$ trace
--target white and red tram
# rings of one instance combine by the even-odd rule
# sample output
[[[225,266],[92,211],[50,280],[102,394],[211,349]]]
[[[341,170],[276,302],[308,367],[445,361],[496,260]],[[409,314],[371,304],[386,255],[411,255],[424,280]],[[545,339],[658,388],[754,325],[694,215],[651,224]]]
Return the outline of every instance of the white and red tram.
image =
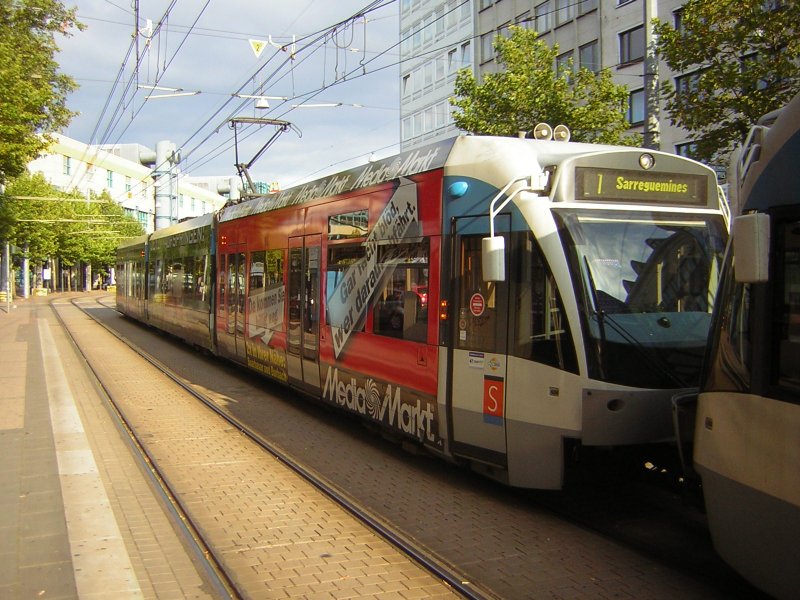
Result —
[[[697,385],[728,228],[713,170],[678,156],[632,148],[522,139],[465,136],[376,162],[274,194],[227,206],[217,214],[208,235],[196,233],[191,221],[156,232],[148,242],[148,285],[144,305],[166,304],[174,323],[208,321],[206,339],[193,341],[237,363],[347,410],[505,483],[520,487],[559,488],[564,484],[565,454],[573,445],[608,446],[664,441],[672,436],[671,395]],[[118,286],[118,309],[144,321],[164,308],[129,311],[131,288]],[[198,279],[214,282],[211,297],[200,296]],[[130,247],[122,247],[118,269],[125,274]]]

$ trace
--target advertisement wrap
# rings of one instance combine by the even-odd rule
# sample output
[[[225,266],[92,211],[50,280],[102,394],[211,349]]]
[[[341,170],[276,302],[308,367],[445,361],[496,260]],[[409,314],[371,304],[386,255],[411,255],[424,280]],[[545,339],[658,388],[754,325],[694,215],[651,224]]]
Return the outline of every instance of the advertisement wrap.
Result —
[[[397,431],[402,434],[413,437],[425,444],[442,450],[443,441],[438,432],[438,422],[435,398],[396,384],[380,381],[373,378],[350,372],[343,368],[327,365],[323,390],[323,399],[328,402],[374,420],[383,426]]]
[[[393,267],[390,262],[378,263],[379,246],[398,242],[402,239],[419,235],[419,222],[417,198],[417,186],[407,179],[400,177],[400,184],[396,189],[364,243],[366,254],[346,269],[341,283],[337,286],[328,302],[328,311],[332,331],[335,357],[339,359],[352,332],[363,323],[370,302],[374,293],[391,273]]]

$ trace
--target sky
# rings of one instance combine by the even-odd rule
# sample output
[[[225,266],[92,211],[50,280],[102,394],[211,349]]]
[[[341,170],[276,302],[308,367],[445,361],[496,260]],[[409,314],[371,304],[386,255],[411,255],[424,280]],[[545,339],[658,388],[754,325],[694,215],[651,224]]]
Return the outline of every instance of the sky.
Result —
[[[399,88],[398,2],[390,0],[139,0],[138,39],[135,35],[134,0],[63,0],[67,7],[75,6],[84,29],[58,39],[60,71],[74,78],[80,87],[68,97],[67,108],[78,113],[62,134],[88,144],[137,143],[154,150],[158,141],[167,140],[175,144],[181,155],[181,171],[191,176],[236,176],[236,154],[229,120],[234,117],[260,117],[289,121],[293,126],[278,136],[250,170],[253,180],[278,183],[284,188],[368,162],[369,158],[389,156],[399,151]],[[239,125],[239,162],[249,163],[278,129],[272,125]],[[255,108],[256,99],[238,98],[234,94],[271,96],[268,109]],[[328,30],[373,5],[378,7],[362,18]],[[195,95],[148,98],[177,92],[200,92]],[[257,58],[253,46],[264,47]],[[295,52],[289,51],[294,36]]]

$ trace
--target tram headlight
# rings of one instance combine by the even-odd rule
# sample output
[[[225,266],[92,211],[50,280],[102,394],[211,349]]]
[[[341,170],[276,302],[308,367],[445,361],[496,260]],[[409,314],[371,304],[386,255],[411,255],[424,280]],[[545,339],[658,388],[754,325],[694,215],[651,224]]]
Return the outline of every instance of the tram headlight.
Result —
[[[655,159],[653,155],[648,153],[640,154],[639,161],[640,166],[645,170],[650,170],[655,164]]]

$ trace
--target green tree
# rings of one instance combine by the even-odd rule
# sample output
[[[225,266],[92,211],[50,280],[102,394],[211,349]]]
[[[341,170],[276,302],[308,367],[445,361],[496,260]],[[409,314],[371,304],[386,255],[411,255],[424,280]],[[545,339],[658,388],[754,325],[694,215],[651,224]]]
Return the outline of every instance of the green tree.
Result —
[[[58,258],[63,266],[72,267],[83,263],[90,264],[94,272],[104,272],[107,267],[114,264],[116,247],[120,239],[142,235],[143,229],[139,222],[125,213],[124,209],[113,201],[106,191],[98,197],[91,195],[87,198],[77,193],[64,193],[48,183],[40,173],[30,175],[27,171],[18,177],[9,180],[5,193],[0,199],[0,223],[5,223],[4,229],[0,231],[11,243],[23,249],[34,264],[40,264],[49,258]]]
[[[66,108],[66,96],[77,87],[74,80],[58,71],[59,66],[54,57],[58,49],[55,40],[57,35],[68,35],[71,29],[84,27],[75,20],[75,9],[66,9],[59,0],[0,0],[0,184],[24,171],[26,166],[48,143],[47,134],[65,126],[74,114]]]
[[[483,135],[515,136],[520,131],[531,131],[537,123],[544,122],[554,125],[563,124],[570,128],[573,140],[585,142],[639,144],[638,136],[626,135],[629,125],[625,119],[628,97],[628,88],[613,83],[607,70],[595,73],[585,68],[574,70],[571,61],[556,71],[554,67],[558,53],[558,44],[550,48],[532,30],[511,26],[509,37],[497,36],[494,41],[497,63],[504,68],[500,72],[484,74],[482,83],[478,83],[470,70],[459,70],[455,84],[455,96],[449,101],[457,110],[453,116],[456,125],[465,131]]]
[[[759,117],[783,105],[800,91],[798,74],[800,50],[800,4],[795,0],[688,0],[680,14],[680,25],[678,30],[669,23],[657,22],[657,53],[673,71],[686,74],[677,89],[669,80],[661,84],[667,112],[673,125],[683,127],[693,135],[696,142],[695,158],[712,162],[723,160],[733,147],[744,140],[751,126]]]

